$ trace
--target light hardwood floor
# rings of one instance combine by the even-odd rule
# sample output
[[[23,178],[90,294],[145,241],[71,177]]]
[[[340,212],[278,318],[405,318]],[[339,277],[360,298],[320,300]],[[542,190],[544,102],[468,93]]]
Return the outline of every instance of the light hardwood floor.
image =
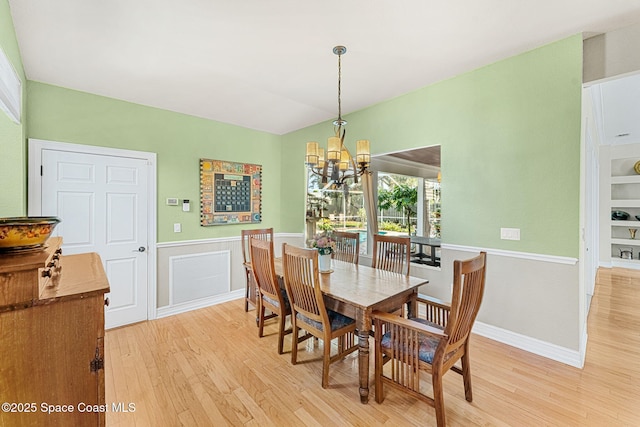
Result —
[[[330,367],[330,389],[321,389],[321,344],[301,346],[298,365],[290,365],[290,336],[285,339],[285,354],[279,356],[276,351],[277,335],[275,322],[271,322],[264,338],[258,339],[254,311],[244,313],[242,299],[196,311],[107,331],[105,340],[106,364],[106,398],[110,411],[113,403],[135,404],[135,412],[107,412],[107,426],[370,426],[435,425],[434,408],[389,388],[385,388],[386,398],[382,404],[375,403],[372,387],[368,406],[359,403],[356,353]],[[473,336],[471,357],[474,399],[472,403],[465,402],[462,377],[452,372],[445,375],[445,400],[448,426],[640,426],[640,272],[616,269],[600,271],[588,322],[589,339],[585,366],[582,370],[543,358],[479,336]]]

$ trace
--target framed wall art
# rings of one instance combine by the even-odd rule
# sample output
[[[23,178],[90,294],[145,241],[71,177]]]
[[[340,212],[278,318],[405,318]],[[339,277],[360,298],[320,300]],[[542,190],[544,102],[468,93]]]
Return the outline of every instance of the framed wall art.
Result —
[[[206,226],[251,223],[261,223],[261,212],[262,166],[260,165],[208,159],[200,159],[200,196],[201,226]]]

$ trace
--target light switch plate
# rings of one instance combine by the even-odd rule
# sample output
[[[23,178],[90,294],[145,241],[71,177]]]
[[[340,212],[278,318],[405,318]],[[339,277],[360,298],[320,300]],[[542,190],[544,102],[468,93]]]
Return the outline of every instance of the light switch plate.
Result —
[[[518,228],[501,228],[501,233],[500,235],[501,239],[506,240],[520,240],[520,229]]]
[[[181,223],[174,223],[173,228],[174,232],[177,233],[181,232]]]

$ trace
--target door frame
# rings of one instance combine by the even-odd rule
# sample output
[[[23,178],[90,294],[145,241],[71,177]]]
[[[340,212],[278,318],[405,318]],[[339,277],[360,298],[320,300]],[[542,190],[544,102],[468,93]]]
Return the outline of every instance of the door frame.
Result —
[[[157,252],[157,228],[156,224],[157,212],[157,170],[156,153],[70,143],[36,139],[29,138],[28,143],[28,216],[40,216],[42,212],[41,198],[42,192],[41,172],[42,158],[42,150],[64,151],[83,154],[88,154],[139,159],[147,162],[148,167],[147,232],[148,241],[147,260],[147,321],[157,318],[157,281],[156,274]]]

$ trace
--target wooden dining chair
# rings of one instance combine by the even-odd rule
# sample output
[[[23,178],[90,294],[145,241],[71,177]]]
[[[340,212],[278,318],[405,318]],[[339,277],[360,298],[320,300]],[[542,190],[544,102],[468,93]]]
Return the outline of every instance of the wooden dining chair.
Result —
[[[333,234],[336,246],[333,252],[332,257],[337,260],[357,264],[359,259],[359,233],[335,231]]]
[[[263,240],[251,237],[250,240],[250,251],[252,263],[252,272],[258,291],[257,309],[258,313],[258,336],[263,338],[264,323],[266,319],[278,317],[278,354],[282,354],[283,350],[284,336],[291,333],[292,329],[285,330],[285,323],[287,315],[291,315],[291,309],[285,289],[281,288],[275,271],[274,262],[273,240]],[[267,308],[271,313],[266,315]]]
[[[329,365],[353,352],[358,348],[355,332],[356,325],[355,320],[333,311],[326,309],[320,285],[320,279],[318,265],[318,250],[299,248],[285,243],[282,250],[284,279],[287,292],[292,308],[292,326],[294,337],[298,337],[300,328],[307,332],[299,341],[314,337],[323,340],[323,354],[322,387],[327,389],[329,381]],[[331,342],[334,338],[338,340],[337,353],[331,357]],[[292,365],[297,363],[297,345],[293,345],[291,356]]]
[[[372,313],[375,329],[375,397],[377,403],[382,403],[384,399],[383,385],[386,384],[403,391],[435,407],[437,425],[441,427],[446,425],[442,376],[450,370],[462,375],[466,400],[472,402],[472,392],[470,368],[469,339],[471,330],[481,304],[485,286],[486,264],[486,252],[481,252],[477,257],[464,261],[454,261],[454,276],[452,300],[449,305],[426,298],[418,298],[417,314],[423,316],[409,319],[377,311]],[[432,378],[433,397],[420,392],[420,371],[428,372]],[[461,367],[453,365],[461,359]]]
[[[249,308],[249,302],[257,308],[257,290],[251,271],[251,259],[249,241],[251,237],[264,240],[273,240],[273,228],[265,228],[263,229],[241,230],[241,241],[246,284],[244,308],[245,312],[247,312]]]
[[[373,237],[373,252],[372,267],[388,271],[409,275],[411,251],[411,246],[410,237],[406,236],[394,236],[375,234]]]

